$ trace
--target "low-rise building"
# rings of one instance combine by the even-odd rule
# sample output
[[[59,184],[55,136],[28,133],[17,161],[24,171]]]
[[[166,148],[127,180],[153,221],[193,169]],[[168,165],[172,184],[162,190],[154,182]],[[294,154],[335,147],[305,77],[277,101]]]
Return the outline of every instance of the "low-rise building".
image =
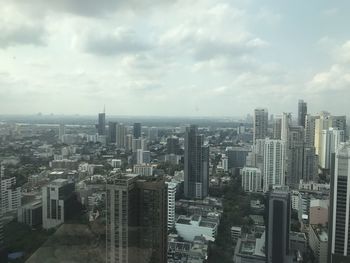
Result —
[[[218,218],[214,219],[215,218],[201,218],[203,217],[198,215],[194,215],[190,217],[183,216],[179,216],[175,224],[175,229],[176,227],[177,232],[184,240],[188,241],[192,241],[195,236],[203,236],[215,240],[216,237],[219,220]]]
[[[239,238],[235,246],[234,259],[233,261],[236,263],[265,263],[266,261],[265,248],[265,232],[262,233],[262,234],[256,237],[254,236],[247,236],[243,238]]]
[[[314,199],[310,201],[310,202],[309,223],[315,225],[319,225],[317,224],[324,225],[327,223],[328,223],[328,214],[329,200],[315,199]]]
[[[241,238],[242,232],[242,228],[238,226],[232,226],[231,229],[231,235],[233,242],[237,242],[238,239]]]

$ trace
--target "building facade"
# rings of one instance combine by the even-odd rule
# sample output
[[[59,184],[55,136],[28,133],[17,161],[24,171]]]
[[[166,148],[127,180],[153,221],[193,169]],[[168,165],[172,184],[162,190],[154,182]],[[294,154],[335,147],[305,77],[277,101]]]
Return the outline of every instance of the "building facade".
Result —
[[[262,185],[262,174],[260,169],[259,168],[251,167],[244,167],[241,171],[242,183],[242,187],[245,192],[260,192],[263,190]]]
[[[254,110],[253,129],[253,142],[254,142],[258,139],[265,139],[268,135],[268,110],[266,109],[259,108]]]

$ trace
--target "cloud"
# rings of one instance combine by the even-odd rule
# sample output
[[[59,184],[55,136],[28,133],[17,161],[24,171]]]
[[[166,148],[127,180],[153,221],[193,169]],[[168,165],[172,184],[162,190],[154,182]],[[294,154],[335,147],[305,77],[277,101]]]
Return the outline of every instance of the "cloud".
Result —
[[[133,31],[128,29],[122,28],[118,28],[113,31],[95,30],[91,30],[83,35],[79,41],[81,42],[80,44],[85,52],[91,53],[97,55],[107,56],[125,54],[130,53],[134,54],[141,53],[152,48],[151,44],[146,42]]]

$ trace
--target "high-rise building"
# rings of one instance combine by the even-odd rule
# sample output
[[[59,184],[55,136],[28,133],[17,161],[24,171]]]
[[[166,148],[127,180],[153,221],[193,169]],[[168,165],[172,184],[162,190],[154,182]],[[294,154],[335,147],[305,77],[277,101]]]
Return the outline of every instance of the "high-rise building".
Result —
[[[262,190],[262,174],[260,169],[259,168],[251,167],[244,167],[241,171],[242,182],[241,183],[242,187],[245,192],[261,192]]]
[[[154,262],[167,263],[167,187],[163,179],[144,178],[134,174],[123,174],[110,177],[106,185],[107,189],[106,203],[107,207],[107,215],[106,258],[108,263],[147,263]]]
[[[313,116],[309,114],[307,114],[305,118],[305,146],[308,147],[314,147],[315,141],[315,125],[316,119],[320,118],[318,117],[320,116]]]
[[[98,135],[106,135],[106,123],[105,119],[106,115],[105,113],[99,113],[98,116]]]
[[[65,134],[65,125],[64,124],[60,124],[59,127],[59,141],[62,142],[63,141],[63,137]]]
[[[264,139],[267,137],[268,133],[268,110],[266,109],[259,108],[254,110],[253,136],[253,140],[254,142],[258,139]]]
[[[329,228],[329,246],[330,250],[328,254],[330,263],[350,262],[350,219],[349,215],[350,199],[350,142],[345,143],[341,143],[337,150],[335,160],[335,169],[334,176],[331,176],[331,188]]]
[[[306,146],[304,147],[303,160],[303,171],[302,178],[304,182],[308,182],[313,181],[315,180],[318,172],[318,157],[319,156],[315,155],[315,148],[312,146]]]
[[[291,124],[292,120],[291,115],[290,113],[283,113],[281,117],[281,140],[283,140],[288,146],[289,140],[289,131]]]
[[[184,193],[186,198],[201,199],[205,198],[208,194],[209,182],[209,146],[204,146],[204,135],[198,135],[198,129],[196,125],[192,125],[186,128],[185,138],[184,169],[185,176],[184,185]]]
[[[289,145],[287,150],[288,158],[288,163],[287,167],[288,171],[287,173],[288,177],[287,180],[287,184],[291,186],[297,187],[301,178],[302,180],[303,168],[303,163],[304,141],[304,128],[301,126],[289,126],[289,140],[288,138]]]
[[[168,188],[168,226],[168,230],[172,229],[175,225],[175,201],[176,193],[177,183],[173,182],[167,182]]]
[[[118,123],[116,127],[116,144],[118,148],[126,148],[126,139],[127,131],[126,127],[122,124]]]
[[[167,153],[170,154],[179,154],[180,149],[179,138],[174,136],[167,138]]]
[[[302,100],[299,100],[298,103],[298,125],[304,127],[305,129],[305,118],[307,114],[307,103]]]
[[[16,186],[16,177],[6,178],[3,177],[1,183],[1,189],[2,191],[0,192],[1,198],[1,204],[3,213],[6,213],[12,211],[16,211],[21,205],[21,201],[22,197],[21,188]],[[4,166],[2,166],[2,169],[4,169]]]
[[[263,143],[263,167],[264,192],[266,192],[273,186],[281,186],[285,185],[285,174],[286,170],[285,159],[285,143],[281,140],[277,140],[266,138]]]
[[[141,123],[134,123],[133,128],[133,135],[135,139],[139,139],[141,136]]]
[[[281,137],[282,121],[282,118],[280,117],[278,117],[274,119],[273,126],[273,138],[275,139],[279,139],[280,141]]]
[[[46,186],[42,187],[42,196],[43,214],[42,212],[43,220],[43,228],[48,229],[56,227],[65,222],[72,212],[72,205],[75,199],[74,191],[75,189],[75,184],[66,179],[56,179]]]
[[[329,169],[331,168],[332,156],[336,151],[337,148],[341,142],[344,142],[345,136],[345,135],[343,130],[338,130],[338,128],[334,128],[332,127],[330,128],[322,131],[321,142],[319,156],[319,162],[320,166],[324,169]]]
[[[157,141],[158,139],[158,128],[156,127],[149,127],[148,130],[148,137],[150,141]]]
[[[290,195],[288,191],[279,190],[275,190],[269,193],[268,198],[266,210],[267,211],[266,238],[266,243],[265,245],[266,249],[267,263],[287,263],[292,262],[290,256],[290,238],[289,240],[290,228],[291,202]]]
[[[116,139],[117,135],[116,137],[117,129],[117,123],[115,122],[109,122],[108,127],[108,139],[109,143],[116,143]]]

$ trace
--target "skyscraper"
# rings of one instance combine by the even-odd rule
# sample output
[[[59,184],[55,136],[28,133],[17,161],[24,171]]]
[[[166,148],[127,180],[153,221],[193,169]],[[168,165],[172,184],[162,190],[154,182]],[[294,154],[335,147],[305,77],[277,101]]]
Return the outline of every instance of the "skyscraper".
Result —
[[[108,263],[148,263],[155,262],[166,263],[167,243],[167,187],[163,179],[147,178],[140,177],[134,174],[119,174],[109,178],[106,186],[107,190],[106,202],[107,208],[107,218],[106,257]]]
[[[1,163],[0,180],[0,262],[5,262],[5,259],[7,259],[7,256],[5,252],[4,243],[4,239],[3,222],[3,209],[1,204],[2,204],[2,183],[2,178],[4,175],[3,165]]]
[[[134,123],[133,128],[133,134],[135,139],[139,139],[141,136],[141,123]]]
[[[185,150],[184,157],[185,161],[184,168],[184,193],[186,198],[194,198],[201,199],[205,198],[208,194],[209,182],[209,146],[204,146],[204,139],[203,135],[198,135],[198,129],[196,125],[192,125],[186,128],[185,139]]]
[[[268,133],[268,110],[266,109],[259,108],[254,110],[253,137],[253,142],[254,142],[258,139],[264,139],[267,137]]]
[[[127,131],[126,127],[122,124],[121,123],[117,123],[116,128],[116,144],[118,148],[126,148],[126,139]]]
[[[305,129],[305,118],[307,114],[307,103],[302,100],[299,100],[298,103],[298,125],[304,127]]]
[[[315,155],[315,149],[313,146],[309,147],[310,146],[306,146],[304,147],[303,160],[303,173],[302,178],[304,182],[314,181],[316,178],[318,171],[318,157],[319,156]]]
[[[117,127],[117,123],[115,122],[109,122],[108,127],[108,139],[109,143],[116,143],[116,137]]]
[[[336,153],[335,164],[335,169],[334,176],[331,176],[331,192],[330,207],[329,230],[329,246],[330,250],[328,254],[329,258],[328,262],[335,263],[350,262],[350,219],[349,215],[350,199],[350,142],[345,143],[341,143]]]
[[[290,126],[289,129],[289,140],[288,138],[289,146],[287,151],[288,157],[288,165],[287,170],[288,168],[287,176],[288,174],[287,183],[288,185],[293,186],[297,188],[298,185],[303,173],[303,162],[304,140],[304,128],[301,126]]]
[[[59,141],[62,142],[63,141],[63,137],[65,134],[65,125],[64,124],[60,124],[59,127]]]
[[[319,161],[321,167],[325,169],[331,169],[332,154],[334,154],[340,143],[343,142],[345,138],[344,131],[337,128],[332,127],[330,128],[322,131],[321,142],[320,150],[319,155],[320,160]]]
[[[290,196],[289,192],[282,190],[275,190],[269,193],[268,198],[266,212],[267,210],[266,239],[266,243],[265,245],[266,249],[267,263],[287,263],[292,262],[290,255],[289,257],[290,243],[289,239],[290,229],[291,203]]]
[[[105,118],[106,114],[104,113],[99,113],[98,116],[98,135],[106,135],[106,125]]]
[[[180,148],[179,142],[179,138],[174,136],[167,138],[167,153],[170,154],[179,154]]]
[[[267,192],[273,186],[281,186],[285,185],[285,172],[286,168],[285,163],[285,143],[281,140],[277,140],[266,138],[263,143],[263,164],[264,162],[263,168],[264,192]]]

